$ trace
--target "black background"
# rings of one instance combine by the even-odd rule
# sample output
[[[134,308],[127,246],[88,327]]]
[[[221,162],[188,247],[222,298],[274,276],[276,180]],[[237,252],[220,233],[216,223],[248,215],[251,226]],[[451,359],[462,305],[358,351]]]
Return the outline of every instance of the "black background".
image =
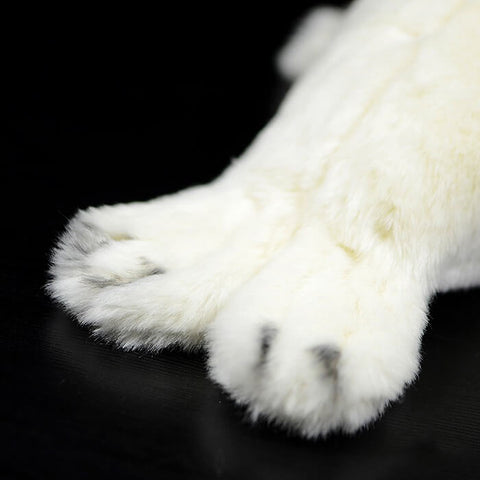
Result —
[[[108,203],[143,200],[213,179],[244,149],[273,113],[285,87],[276,74],[272,59],[298,17],[316,3],[302,0],[282,5],[227,1],[222,6],[182,3],[157,6],[155,12],[132,6],[104,11],[91,7],[16,12],[9,18],[3,60],[5,125],[2,136],[3,249],[2,264],[0,363],[2,390],[0,397],[1,446],[0,478],[192,478],[275,479],[332,478],[338,479],[473,478],[480,477],[480,326],[477,320],[480,296],[478,291],[452,293],[435,298],[431,312],[431,322],[424,339],[422,372],[417,382],[374,426],[352,437],[336,435],[325,441],[303,441],[264,425],[245,424],[242,411],[207,379],[202,356],[170,351],[155,355],[122,352],[95,341],[43,294],[49,250],[67,220],[78,208]]]

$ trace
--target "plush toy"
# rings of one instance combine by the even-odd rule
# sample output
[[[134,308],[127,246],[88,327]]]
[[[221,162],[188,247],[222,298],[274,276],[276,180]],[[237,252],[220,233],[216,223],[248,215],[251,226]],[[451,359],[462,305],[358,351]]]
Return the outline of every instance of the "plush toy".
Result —
[[[281,71],[295,82],[278,112],[243,154],[214,182],[146,202],[89,208],[76,214],[59,241],[52,258],[50,293],[95,333],[127,349],[145,348],[156,351],[173,344],[189,349],[206,347],[210,376],[255,418],[265,418],[307,437],[319,437],[336,430],[353,432],[379,416],[388,404],[399,397],[418,372],[421,336],[426,324],[429,299],[437,292],[480,285],[480,0],[358,0],[346,10],[320,9],[313,12],[279,56]]]

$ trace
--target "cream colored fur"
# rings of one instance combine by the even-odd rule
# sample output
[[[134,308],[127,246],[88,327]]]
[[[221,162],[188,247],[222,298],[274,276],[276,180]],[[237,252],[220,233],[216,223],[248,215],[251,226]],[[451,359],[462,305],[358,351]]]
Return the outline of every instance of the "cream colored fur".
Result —
[[[188,348],[207,346],[210,376],[253,414],[283,425],[307,437],[322,436],[333,430],[352,432],[378,417],[388,403],[398,398],[418,373],[420,341],[427,319],[428,301],[435,292],[480,284],[480,0],[359,0],[346,10],[316,10],[277,59],[286,77],[296,80],[279,111],[242,156],[213,183],[147,202],[92,208],[78,213],[57,245],[52,261],[50,293],[96,333],[126,348],[160,349],[174,343]]]

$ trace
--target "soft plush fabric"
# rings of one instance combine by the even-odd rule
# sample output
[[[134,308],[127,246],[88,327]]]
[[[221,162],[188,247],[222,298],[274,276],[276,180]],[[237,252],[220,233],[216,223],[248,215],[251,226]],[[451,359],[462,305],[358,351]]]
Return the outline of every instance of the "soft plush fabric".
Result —
[[[414,380],[419,369],[421,336],[426,324],[429,299],[437,292],[480,284],[480,0],[359,0],[344,11],[329,8],[312,11],[277,59],[281,72],[294,83],[278,113],[241,156],[215,182],[146,202],[93,208],[78,212],[57,244],[52,260],[50,293],[95,333],[127,349],[144,348],[156,351],[174,343],[185,348],[207,348],[210,376],[238,402],[247,406],[252,418],[264,417],[307,437],[317,437],[338,429],[350,433],[373,421]]]

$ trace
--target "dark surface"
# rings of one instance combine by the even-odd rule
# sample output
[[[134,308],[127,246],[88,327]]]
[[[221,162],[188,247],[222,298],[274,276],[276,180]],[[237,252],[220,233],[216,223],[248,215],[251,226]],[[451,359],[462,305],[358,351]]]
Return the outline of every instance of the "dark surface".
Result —
[[[480,478],[480,355],[479,290],[439,296],[432,305],[431,322],[423,342],[423,365],[418,381],[371,428],[352,437],[334,436],[325,441],[303,441],[264,425],[252,426],[244,422],[243,415],[207,378],[202,356],[170,351],[154,355],[123,352],[96,341],[46,298],[42,292],[51,244],[75,209],[93,205],[147,199],[214,178],[248,143],[273,112],[280,88],[271,59],[295,20],[312,3],[301,0],[270,11],[255,4],[229,2],[221,9],[183,4],[156,12],[61,12],[61,21],[44,11],[20,14],[9,38],[4,72],[9,84],[4,89],[8,127],[2,135],[4,244],[2,263],[0,362],[2,393],[0,397],[1,446],[0,478],[184,478],[283,479],[316,478],[354,479]]]

